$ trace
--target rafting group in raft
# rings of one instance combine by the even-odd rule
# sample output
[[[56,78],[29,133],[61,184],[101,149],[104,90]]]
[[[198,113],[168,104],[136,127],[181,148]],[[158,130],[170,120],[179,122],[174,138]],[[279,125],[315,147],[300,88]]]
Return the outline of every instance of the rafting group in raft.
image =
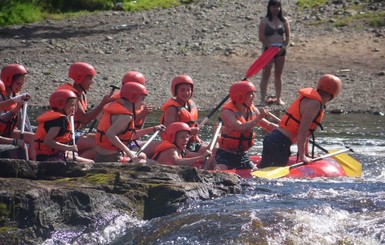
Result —
[[[286,166],[291,155],[290,146],[297,143],[297,161],[308,162],[312,161],[308,149],[309,138],[317,127],[321,126],[325,105],[339,94],[342,84],[338,77],[328,74],[322,75],[315,88],[304,88],[299,90],[299,96],[289,107],[283,117],[272,122],[268,120],[270,113],[266,108],[258,108],[253,104],[255,87],[250,81],[237,81],[229,87],[229,99],[221,108],[219,129],[214,127],[219,133],[212,144],[208,144],[199,139],[198,109],[192,99],[195,84],[189,75],[178,75],[173,78],[171,84],[172,97],[163,104],[160,124],[152,127],[144,127],[146,118],[154,109],[144,102],[149,93],[146,87],[145,77],[139,71],[130,71],[124,74],[120,88],[113,87],[92,110],[87,106],[87,92],[93,84],[96,71],[92,65],[84,62],[75,62],[69,68],[68,76],[74,82],[61,85],[52,93],[49,99],[50,109],[37,117],[37,129],[26,127],[27,102],[32,97],[22,89],[29,72],[22,64],[9,64],[2,68],[0,87],[1,91],[0,104],[0,144],[14,145],[24,151],[26,159],[40,161],[73,161],[91,164],[95,162],[155,163],[201,167],[205,162],[205,168],[218,170],[237,169],[257,169],[256,165],[251,161],[247,151],[253,146],[256,135],[253,128],[260,127],[268,132],[263,141],[262,159],[258,167]],[[154,135],[159,133],[161,140],[156,140],[152,136],[147,142],[140,139],[146,135]],[[97,121],[96,127],[84,132],[84,126]]]

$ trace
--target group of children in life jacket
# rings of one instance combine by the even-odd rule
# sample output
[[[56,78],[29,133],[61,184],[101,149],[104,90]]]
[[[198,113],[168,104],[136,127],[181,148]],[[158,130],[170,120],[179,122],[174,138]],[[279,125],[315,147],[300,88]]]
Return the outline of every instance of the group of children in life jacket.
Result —
[[[290,154],[290,145],[298,143],[298,160],[308,162],[307,141],[310,133],[322,120],[324,105],[338,94],[342,85],[338,77],[328,74],[321,77],[316,88],[300,89],[300,96],[288,110],[281,122],[271,122],[267,120],[269,113],[266,108],[256,108],[253,103],[255,87],[250,81],[239,81],[232,84],[229,89],[230,100],[222,106],[220,115],[223,125],[215,148],[211,151],[206,143],[199,138],[198,109],[192,99],[194,83],[189,75],[178,75],[173,78],[171,84],[172,97],[162,106],[162,114],[159,125],[144,128],[145,119],[154,109],[143,102],[149,93],[146,87],[145,77],[139,71],[130,71],[124,74],[119,91],[110,90],[103,98],[98,105],[91,110],[88,107],[86,93],[94,82],[96,71],[92,65],[84,62],[75,62],[70,66],[68,75],[72,82],[61,85],[51,95],[49,101],[50,109],[37,117],[37,127],[35,132],[26,132],[20,128],[20,110],[31,97],[28,93],[22,93],[22,88],[28,75],[27,69],[19,64],[7,65],[1,69],[0,128],[0,144],[10,144],[23,148],[27,145],[29,160],[46,161],[67,160],[87,163],[100,162],[109,162],[158,163],[170,165],[180,165],[201,167],[205,159],[209,159],[208,169],[239,169],[243,168],[256,169],[247,152],[254,144],[255,136],[254,128],[258,126],[269,132],[265,137],[262,161],[263,167],[286,165]],[[150,135],[161,131],[161,140],[154,140],[141,149],[146,142],[139,139],[145,135]],[[81,129],[93,121],[97,120],[96,132],[82,133]]]

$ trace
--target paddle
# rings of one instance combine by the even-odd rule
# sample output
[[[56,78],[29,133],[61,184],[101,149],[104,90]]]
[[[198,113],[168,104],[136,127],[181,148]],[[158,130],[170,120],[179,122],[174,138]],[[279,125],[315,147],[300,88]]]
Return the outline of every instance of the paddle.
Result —
[[[26,124],[27,110],[28,104],[27,106],[27,101],[24,101],[22,112],[22,122],[20,135],[20,139],[24,139],[25,125]],[[23,146],[24,146],[25,156],[25,160],[29,161],[28,147],[26,143],[24,143]]]
[[[213,138],[211,142],[210,141],[209,150],[211,151],[213,150],[217,142],[222,125],[222,121],[223,120],[219,119],[219,122],[215,132],[213,136]],[[204,167],[202,168],[206,170],[209,158],[210,158],[210,156],[206,156],[203,166]]]
[[[341,166],[344,170],[347,176],[352,177],[360,177],[362,174],[362,167],[361,163],[357,161],[357,160],[345,153],[344,154],[340,154],[333,156],[333,160],[334,158]],[[314,146],[326,153],[333,153],[339,151],[337,150],[331,150],[329,151],[311,140],[308,141],[313,144],[314,144]],[[269,112],[269,116],[275,120],[275,121],[280,122],[280,118]],[[354,151],[353,150],[349,148],[348,149],[352,152]]]
[[[98,118],[95,118],[90,127],[87,133],[91,133],[95,127],[100,118],[102,114],[101,112],[100,112],[97,117]],[[111,89],[110,93],[110,97],[111,97],[116,89],[119,89],[119,87],[114,85],[110,85]]]
[[[281,49],[276,47],[272,47],[270,48],[269,48],[264,52],[262,54],[249,68],[246,73],[245,77],[242,80],[244,81],[258,73],[261,69],[263,69],[278,52]],[[228,100],[230,96],[226,94],[226,97],[210,112],[198,126],[199,128],[203,126],[216,111]]]
[[[251,175],[255,177],[264,178],[270,178],[268,179],[275,178],[280,178],[285,176],[289,174],[290,173],[290,169],[306,164],[307,163],[301,162],[289,166],[277,167],[269,167],[258,170],[251,172]],[[349,149],[342,149],[344,150],[340,150],[333,153],[328,154],[312,159],[312,162],[337,155],[349,151]]]
[[[357,161],[357,160],[345,153],[333,156],[333,160],[334,159],[341,165],[345,172],[347,176],[352,177],[360,177],[362,174],[362,167],[361,163]],[[334,149],[329,151],[311,140],[308,141],[313,144],[318,148],[324,152],[327,153],[331,153],[339,151]],[[350,147],[345,146],[349,151],[354,152]]]
[[[74,119],[74,116],[70,116],[70,120],[72,133],[72,142],[74,146],[76,144],[75,135]],[[75,151],[72,151],[73,155],[73,161],[76,161]]]
[[[134,155],[139,156],[140,153],[154,140],[156,136],[160,133],[161,129],[158,129],[148,140],[136,153],[136,154]]]

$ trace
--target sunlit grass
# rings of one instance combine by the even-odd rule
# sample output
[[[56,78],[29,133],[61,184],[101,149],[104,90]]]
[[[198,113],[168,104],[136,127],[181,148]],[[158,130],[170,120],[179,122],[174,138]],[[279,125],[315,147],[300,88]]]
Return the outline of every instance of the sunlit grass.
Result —
[[[22,3],[14,1],[6,1],[7,4],[0,6],[0,26],[5,26],[28,23],[39,21],[43,19],[50,19],[57,20],[84,15],[90,12],[83,10],[78,11],[74,8],[81,6],[88,6],[94,10],[109,10],[116,9],[112,0],[100,0],[94,1],[90,0],[88,5],[86,0],[82,0],[82,2],[67,1],[52,6],[53,2],[47,1],[48,2],[41,1],[41,6],[37,4],[35,0],[30,0],[31,3],[24,3],[29,1],[26,0]],[[158,8],[170,8],[184,4],[190,4],[195,0],[135,0],[137,1],[129,0],[122,0],[123,10],[128,11],[136,11],[153,9]],[[4,0],[0,0],[1,3]]]
[[[341,10],[346,11],[353,11],[358,13],[349,16],[337,15],[332,16],[336,21],[334,22],[334,26],[338,27],[351,26],[355,26],[355,29],[360,29],[362,25],[355,23],[359,20],[363,20],[365,24],[376,28],[385,26],[385,12],[383,11],[373,12],[369,12],[361,13],[361,11],[364,11],[364,5],[357,2],[353,0],[346,0],[346,2],[351,3],[345,7],[341,6]],[[299,10],[302,11],[306,9],[311,9],[317,7],[321,7],[329,4],[329,0],[299,0],[298,2]],[[320,25],[326,22],[325,20],[320,20],[307,24],[314,25]],[[367,0],[366,3],[370,2]]]
[[[322,6],[328,3],[328,0],[298,0],[298,1],[297,5],[299,6],[299,10],[301,11],[306,8],[314,8],[316,6]]]
[[[57,13],[48,13],[46,12],[42,13],[42,17],[43,19],[60,20],[73,17],[77,17],[93,13],[95,12],[83,11],[77,11],[79,12],[75,12]]]
[[[39,7],[36,6],[32,4],[26,3],[22,3],[24,4],[14,4],[6,6],[1,8],[0,15],[0,26],[12,25],[19,24],[28,23],[38,21],[42,19],[42,13]]]
[[[129,11],[147,10],[157,8],[169,8],[180,5],[180,2],[177,0],[138,0],[136,1],[124,1],[123,4],[123,9]]]

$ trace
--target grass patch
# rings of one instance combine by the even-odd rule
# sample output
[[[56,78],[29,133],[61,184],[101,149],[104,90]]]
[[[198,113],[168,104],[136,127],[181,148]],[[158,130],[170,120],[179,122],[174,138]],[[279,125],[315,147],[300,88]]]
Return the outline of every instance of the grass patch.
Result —
[[[42,18],[45,19],[56,20],[60,20],[75,17],[83,16],[92,13],[88,11],[77,11],[79,12],[74,12],[56,13],[50,13],[46,12],[42,13]]]
[[[180,1],[176,0],[138,0],[136,1],[124,1],[123,4],[123,10],[130,11],[147,10],[157,8],[165,8],[163,9],[169,8],[180,5]]]
[[[338,14],[332,16],[336,21],[334,24],[335,27],[355,26],[355,29],[360,28],[365,25],[368,25],[372,27],[379,28],[385,26],[385,12],[380,10],[376,11],[371,11],[365,10],[365,4],[358,2],[354,0],[346,0],[347,5],[340,5],[342,15]],[[324,6],[330,2],[327,0],[299,0],[298,3],[299,11],[303,11],[306,9],[311,9]],[[314,23],[310,23],[310,25],[319,25],[325,22],[322,21],[318,21]],[[346,17],[346,12],[351,11],[357,13],[347,16]],[[371,0],[366,0],[365,3],[369,4]]]
[[[385,13],[383,12],[378,13],[370,12],[365,12],[367,13],[362,13],[347,17],[339,18],[335,23],[335,27],[340,27],[352,25],[356,24],[359,20],[362,20],[365,24],[375,28],[385,27]]]
[[[364,19],[365,23],[369,24],[370,26],[378,28],[379,27],[384,27],[385,25],[385,12],[381,12],[377,13],[367,12],[368,13],[359,14],[356,16],[354,17],[360,19]]]
[[[328,3],[328,0],[298,0],[297,6],[298,5],[300,11],[304,10],[306,8],[313,8],[317,6],[322,6]]]
[[[0,24],[1,26],[21,24],[34,22],[42,19],[42,13],[40,7],[34,5],[30,3],[22,3],[20,4],[10,4],[1,8],[0,15]]]
[[[119,0],[59,0],[55,1],[47,0],[21,0],[17,1],[5,0],[0,0],[3,3],[0,7],[0,26],[7,26],[35,22],[47,19],[59,20],[71,17],[75,17],[87,14],[91,11],[99,11],[116,9],[115,4]],[[184,4],[190,4],[196,0],[122,0],[122,8],[126,11],[133,11],[148,10],[158,8],[170,8]]]

